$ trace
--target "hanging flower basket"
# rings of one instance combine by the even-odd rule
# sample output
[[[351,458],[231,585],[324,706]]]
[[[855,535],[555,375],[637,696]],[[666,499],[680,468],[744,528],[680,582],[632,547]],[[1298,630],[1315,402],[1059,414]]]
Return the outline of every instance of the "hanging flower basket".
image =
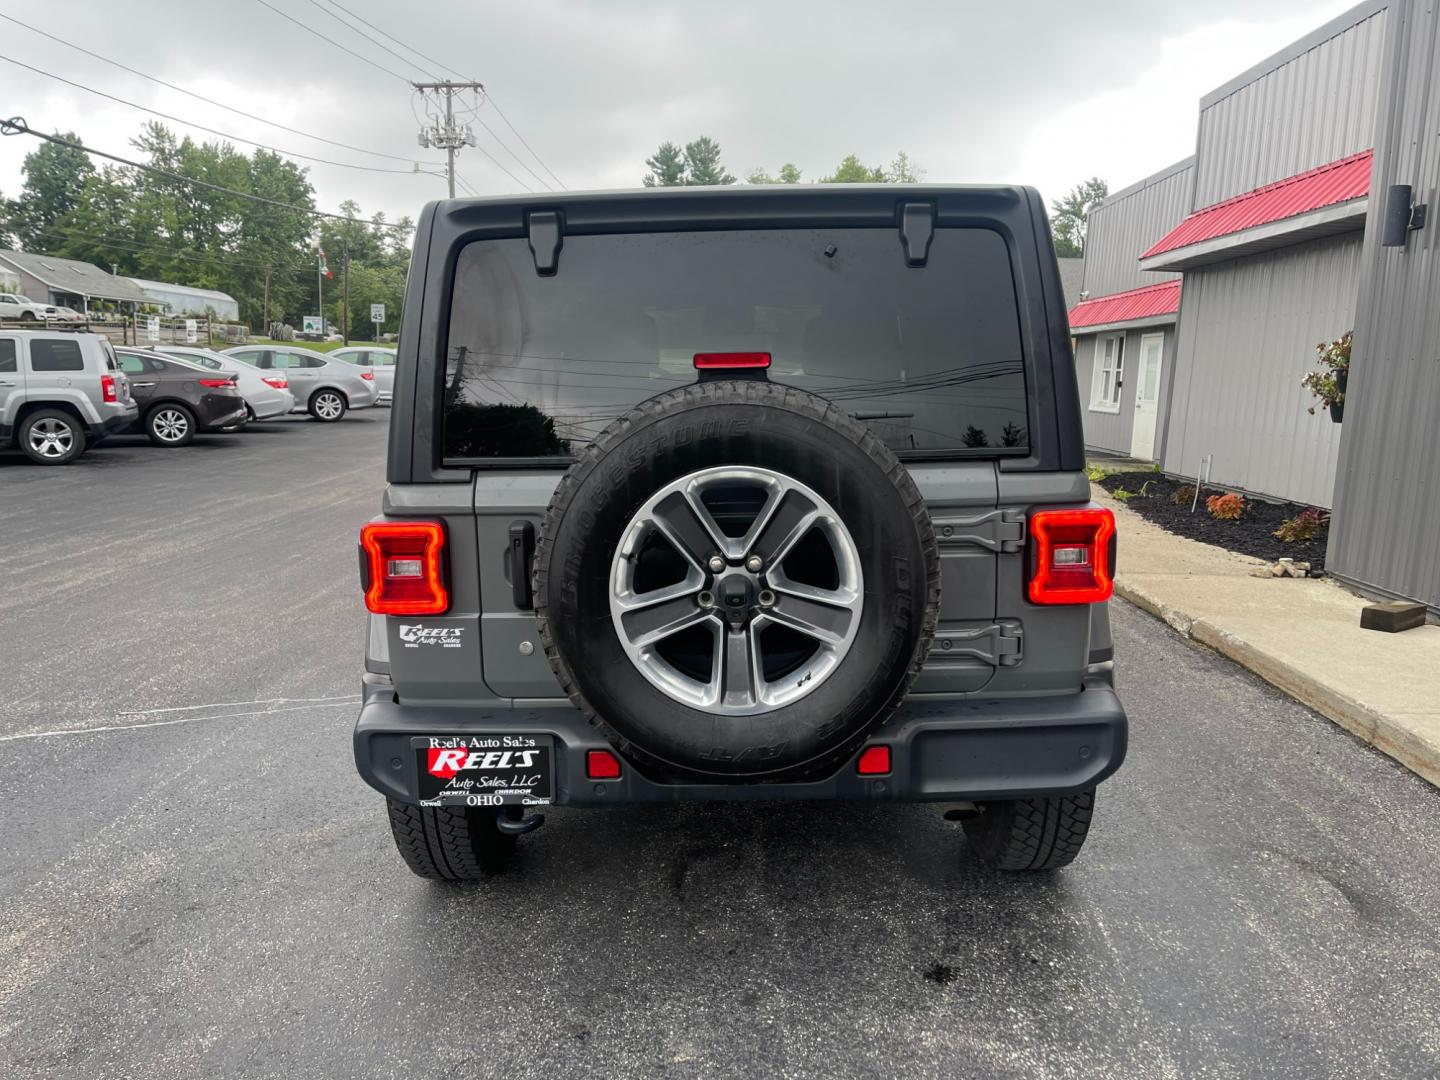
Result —
[[[1353,331],[1348,331],[1334,342],[1316,344],[1317,357],[1323,368],[1305,374],[1301,381],[1302,386],[1309,390],[1319,400],[1307,410],[1313,415],[1319,405],[1328,407],[1332,421],[1338,423],[1342,422],[1345,397],[1353,336]]]

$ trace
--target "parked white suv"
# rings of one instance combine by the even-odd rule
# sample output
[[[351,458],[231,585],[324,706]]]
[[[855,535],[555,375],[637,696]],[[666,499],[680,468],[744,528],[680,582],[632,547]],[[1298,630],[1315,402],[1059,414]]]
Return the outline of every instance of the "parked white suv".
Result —
[[[67,464],[80,456],[88,445],[112,433],[124,432],[135,423],[138,415],[126,375],[120,370],[110,342],[100,335],[52,331],[0,330],[0,450],[15,445],[37,464]]]
[[[57,318],[58,314],[56,306],[37,303],[22,294],[0,293],[0,319],[27,321],[34,321]]]

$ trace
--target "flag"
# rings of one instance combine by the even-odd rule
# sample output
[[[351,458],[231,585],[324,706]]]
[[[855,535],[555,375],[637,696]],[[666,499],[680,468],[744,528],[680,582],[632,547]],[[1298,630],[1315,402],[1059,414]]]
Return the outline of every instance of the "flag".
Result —
[[[333,273],[329,270],[325,254],[323,248],[317,248],[319,260],[319,268],[324,277],[329,278],[333,278]]]

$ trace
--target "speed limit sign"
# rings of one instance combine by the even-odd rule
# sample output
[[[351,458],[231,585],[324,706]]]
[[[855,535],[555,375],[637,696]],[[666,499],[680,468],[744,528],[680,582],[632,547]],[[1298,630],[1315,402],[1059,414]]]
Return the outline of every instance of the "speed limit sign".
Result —
[[[372,303],[370,306],[370,313],[371,321],[377,324],[384,323],[386,318],[385,311],[385,305],[382,303]]]

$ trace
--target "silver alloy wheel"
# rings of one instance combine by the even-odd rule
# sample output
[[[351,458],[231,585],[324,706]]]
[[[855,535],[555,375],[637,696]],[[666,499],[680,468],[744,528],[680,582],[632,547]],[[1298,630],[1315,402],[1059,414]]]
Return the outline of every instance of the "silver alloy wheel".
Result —
[[[315,398],[315,410],[317,415],[325,420],[334,420],[339,418],[343,411],[343,403],[338,394],[331,392],[324,392]]]
[[[74,430],[62,420],[46,418],[38,421],[30,427],[28,438],[30,449],[37,455],[47,458],[60,458],[69,453],[74,443]]]
[[[177,442],[185,438],[189,431],[190,425],[188,417],[178,409],[166,408],[157,412],[151,422],[151,427],[157,438],[165,442]]]
[[[863,609],[864,587],[858,552],[850,533],[831,506],[807,485],[773,470],[752,466],[724,466],[695,472],[666,485],[645,502],[628,523],[612,562],[610,603],[613,626],[627,655],[644,677],[674,701],[718,715],[754,715],[790,705],[820,687],[844,659],[854,641]],[[636,575],[648,547],[658,544],[673,550],[685,570],[680,580],[636,592]],[[726,535],[703,497],[725,491],[747,491],[760,497],[757,507],[740,515],[743,535]],[[711,634],[708,679],[666,656],[666,643],[698,628]],[[769,644],[778,628],[792,645],[799,638],[809,642],[800,660],[769,675],[766,667],[777,659]],[[814,556],[809,537],[816,534],[826,546],[826,585],[815,584],[804,566],[787,566],[787,559]]]

